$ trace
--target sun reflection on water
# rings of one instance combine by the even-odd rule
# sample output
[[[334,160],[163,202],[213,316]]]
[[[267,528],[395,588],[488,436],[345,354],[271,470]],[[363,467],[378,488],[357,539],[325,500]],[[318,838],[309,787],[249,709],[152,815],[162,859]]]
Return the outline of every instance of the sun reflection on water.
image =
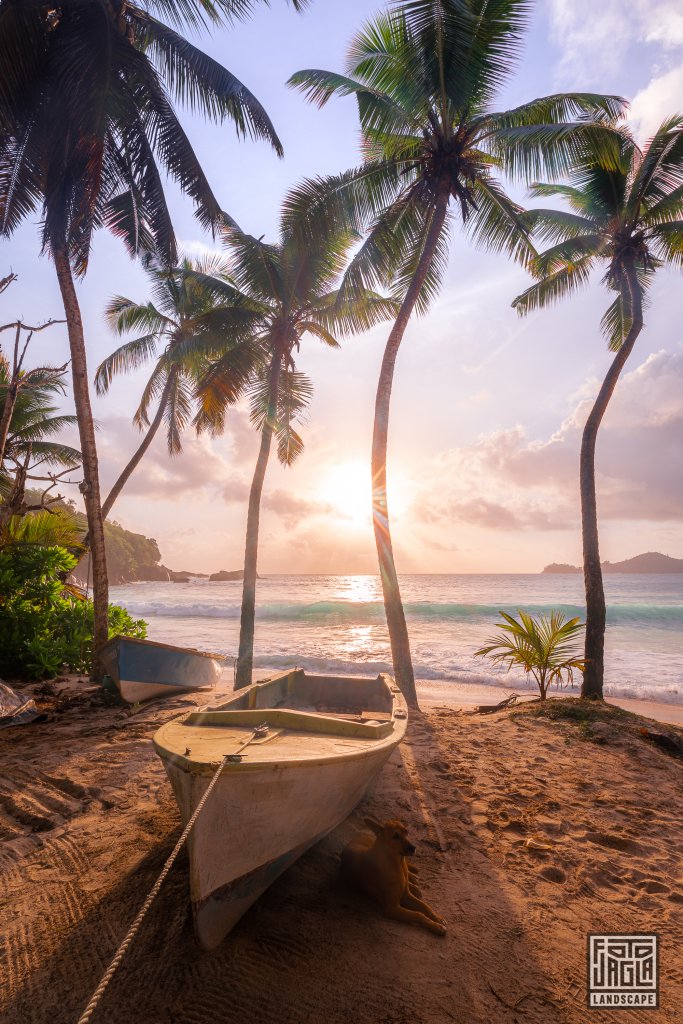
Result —
[[[349,575],[338,578],[332,600],[340,600],[355,603],[382,601],[381,585],[379,580],[376,576]]]

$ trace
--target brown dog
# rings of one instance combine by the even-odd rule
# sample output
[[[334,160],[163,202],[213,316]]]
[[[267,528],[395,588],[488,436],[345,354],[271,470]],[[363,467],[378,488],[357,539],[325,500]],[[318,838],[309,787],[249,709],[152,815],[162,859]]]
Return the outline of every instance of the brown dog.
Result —
[[[415,853],[415,847],[407,838],[407,828],[400,820],[390,820],[382,824],[368,817],[364,820],[375,836],[360,836],[343,850],[341,861],[343,874],[379,904],[386,915],[397,920],[420,925],[439,935],[447,933],[445,923],[421,898],[421,893],[416,884],[417,870],[408,863],[408,858]]]

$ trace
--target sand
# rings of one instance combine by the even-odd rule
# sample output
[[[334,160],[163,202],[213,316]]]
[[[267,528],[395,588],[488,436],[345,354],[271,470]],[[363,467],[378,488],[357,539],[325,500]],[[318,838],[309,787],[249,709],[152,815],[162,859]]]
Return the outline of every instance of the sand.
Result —
[[[532,706],[481,718],[434,702],[410,722],[408,740],[390,761],[354,814],[275,883],[217,950],[205,954],[194,943],[188,904],[187,858],[180,857],[92,1020],[120,1024],[385,1024],[605,1022],[650,1024],[683,1021],[683,762],[666,755],[638,734],[637,724],[616,712],[596,724],[534,717]],[[106,704],[100,692],[70,682],[59,698],[42,697],[50,721],[0,732],[0,1017],[7,1024],[75,1023],[178,837],[180,820],[166,778],[149,740],[158,725],[191,705],[154,703],[135,712]],[[363,827],[363,815],[404,818],[415,842],[424,895],[449,923],[445,939],[387,919],[339,880],[339,852]],[[588,932],[654,932],[661,936],[660,1010],[586,1010],[586,938]],[[524,844],[529,838],[548,849],[533,850]]]

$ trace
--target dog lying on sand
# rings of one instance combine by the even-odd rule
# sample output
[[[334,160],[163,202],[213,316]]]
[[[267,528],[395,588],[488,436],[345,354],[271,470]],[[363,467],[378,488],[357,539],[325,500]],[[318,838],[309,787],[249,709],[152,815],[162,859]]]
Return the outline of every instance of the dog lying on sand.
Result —
[[[382,824],[367,816],[364,821],[374,834],[360,836],[347,845],[342,853],[341,866],[344,877],[361,889],[381,906],[386,915],[394,919],[422,926],[440,936],[446,933],[446,924],[424,901],[416,883],[417,871],[407,860],[415,853],[415,846],[407,839],[407,827],[400,820],[388,820]]]

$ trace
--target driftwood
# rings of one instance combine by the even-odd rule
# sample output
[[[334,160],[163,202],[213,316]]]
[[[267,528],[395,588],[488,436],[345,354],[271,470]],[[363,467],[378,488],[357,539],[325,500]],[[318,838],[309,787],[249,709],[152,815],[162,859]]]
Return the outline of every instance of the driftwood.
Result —
[[[493,705],[480,705],[476,707],[471,711],[466,713],[473,715],[476,714],[491,714],[514,706],[518,700],[518,695],[513,693],[498,703]]]

